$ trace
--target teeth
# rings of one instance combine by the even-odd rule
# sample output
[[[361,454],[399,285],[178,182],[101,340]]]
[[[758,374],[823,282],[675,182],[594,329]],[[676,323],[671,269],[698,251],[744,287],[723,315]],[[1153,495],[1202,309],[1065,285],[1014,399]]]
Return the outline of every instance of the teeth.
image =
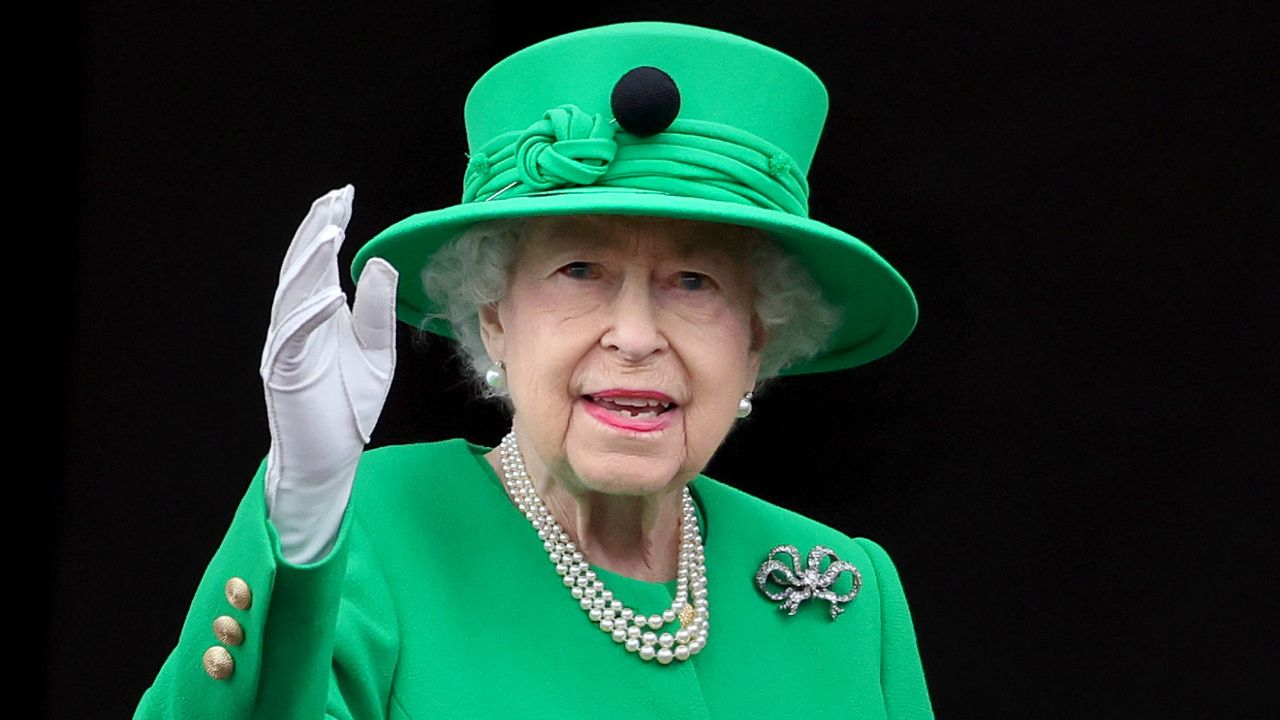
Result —
[[[656,400],[639,398],[632,398],[615,396],[607,399],[617,404],[638,407],[654,406],[658,404]]]
[[[610,402],[619,405],[623,405],[640,408],[651,407],[661,407],[665,409],[669,408],[670,403],[654,399],[636,398],[632,398],[615,396],[604,399]],[[598,401],[600,398],[592,398]]]
[[[657,413],[649,411],[650,412],[641,412],[637,413],[628,411],[611,410],[611,412],[624,417],[634,418],[649,419],[656,418]]]

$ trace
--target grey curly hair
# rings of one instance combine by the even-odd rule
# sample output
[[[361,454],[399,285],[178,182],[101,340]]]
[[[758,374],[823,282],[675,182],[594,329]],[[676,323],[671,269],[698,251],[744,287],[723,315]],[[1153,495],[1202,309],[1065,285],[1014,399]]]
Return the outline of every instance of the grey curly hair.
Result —
[[[424,328],[429,321],[438,318],[449,323],[478,396],[501,400],[509,412],[514,410],[506,391],[496,391],[483,380],[492,363],[480,334],[479,307],[503,298],[511,275],[518,244],[528,236],[530,218],[502,218],[473,224],[442,246],[419,273],[426,294],[436,300],[440,311],[426,315],[415,332],[415,342],[426,343],[431,335]],[[754,308],[767,337],[761,352],[761,365],[753,395],[757,397],[779,377],[780,371],[792,364],[810,358],[823,349],[840,320],[840,308],[826,301],[808,271],[764,231],[749,227],[747,259],[755,283]]]

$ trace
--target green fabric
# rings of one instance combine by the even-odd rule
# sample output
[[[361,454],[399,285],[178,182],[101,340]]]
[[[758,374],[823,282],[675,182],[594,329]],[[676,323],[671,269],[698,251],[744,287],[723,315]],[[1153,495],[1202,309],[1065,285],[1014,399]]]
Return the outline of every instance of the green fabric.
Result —
[[[906,601],[894,566],[883,549],[701,475],[690,484],[704,528],[711,632],[706,649],[688,661],[663,666],[627,652],[589,621],[565,589],[524,517],[512,506],[483,454],[491,449],[458,438],[439,442],[383,447],[363,454],[349,507],[330,555],[299,567],[284,559],[263,499],[264,458],[198,588],[176,645],[142,699],[134,718],[558,718],[586,716],[621,718],[734,718],[770,716],[793,704],[799,712],[858,718],[931,718],[931,709]],[[773,545],[794,544],[805,554],[815,544],[825,544],[861,570],[863,590],[833,622],[825,602],[808,601],[789,617],[755,588],[754,573]],[[234,616],[245,627],[245,644],[229,648],[236,665],[231,678],[215,681],[202,670],[202,655],[216,641],[210,623],[223,613]],[[595,567],[606,583],[627,604],[645,612],[661,611],[674,597],[675,582],[647,583]],[[243,577],[251,587],[254,602],[245,612],[230,607],[222,589],[230,577]]]
[[[709,122],[678,118],[665,131],[649,138],[615,132],[615,126],[602,114],[590,114],[569,103],[547,111],[541,119],[523,131],[504,133],[470,156],[462,202],[490,201],[502,196],[535,195],[545,190],[573,185],[628,188],[748,205],[808,216],[808,181],[793,161],[777,147],[736,127]]]
[[[636,20],[582,29],[541,40],[497,62],[477,79],[467,96],[463,110],[468,148],[475,151],[502,134],[531,125],[548,109],[569,102],[587,112],[612,117],[611,104],[613,89],[622,76],[639,66],[655,66],[672,79],[680,95],[679,119],[707,120],[727,124],[769,141],[796,161],[803,175],[809,171],[828,112],[829,94],[817,74],[797,59],[751,39],[720,30],[683,23]]]
[[[782,376],[827,372],[872,362],[899,347],[914,330],[918,313],[915,297],[906,280],[868,244],[846,232],[809,217],[809,172],[828,113],[828,94],[820,78],[800,61],[765,45],[731,33],[680,23],[641,21],[588,28],[543,40],[503,59],[477,79],[464,104],[468,154],[459,205],[413,214],[382,230],[357,251],[349,272],[356,283],[370,258],[381,257],[399,272],[395,315],[400,322],[447,337],[455,337],[437,298],[426,296],[420,272],[439,248],[475,223],[490,220],[555,215],[610,214],[653,216],[734,224],[763,230],[810,273],[826,301],[841,309],[840,324],[820,351],[781,370]],[[620,78],[638,66],[654,66],[670,77],[680,96],[678,115],[667,129],[650,136],[637,136],[614,124],[611,95]]]

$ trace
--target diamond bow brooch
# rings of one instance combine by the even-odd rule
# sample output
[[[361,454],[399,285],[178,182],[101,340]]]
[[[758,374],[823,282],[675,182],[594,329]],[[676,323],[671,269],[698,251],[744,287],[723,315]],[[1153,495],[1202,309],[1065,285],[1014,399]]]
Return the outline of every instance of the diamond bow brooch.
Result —
[[[860,573],[852,564],[837,557],[833,550],[818,544],[809,552],[806,569],[800,567],[800,551],[793,545],[780,545],[772,549],[756,574],[756,584],[763,593],[772,600],[783,600],[778,609],[787,611],[789,615],[794,615],[802,602],[811,598],[829,600],[831,619],[835,620],[845,609],[840,604],[852,601],[859,591],[862,583]],[[830,588],[846,570],[852,577],[852,588],[848,593],[838,595]],[[791,556],[791,567],[773,557],[782,551]],[[767,583],[771,579],[783,588],[777,593],[770,591]],[[828,555],[833,559],[824,571],[820,568],[821,560]]]

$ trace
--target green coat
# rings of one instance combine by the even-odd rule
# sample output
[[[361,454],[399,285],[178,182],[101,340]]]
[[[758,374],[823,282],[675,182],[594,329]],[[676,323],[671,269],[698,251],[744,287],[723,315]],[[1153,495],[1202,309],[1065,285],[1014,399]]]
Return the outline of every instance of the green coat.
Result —
[[[894,566],[881,548],[701,475],[689,484],[700,513],[706,557],[709,619],[708,644],[697,656],[663,666],[628,652],[592,623],[564,587],[527,520],[514,508],[484,454],[492,449],[460,439],[385,447],[364,452],[335,546],[326,558],[300,567],[283,558],[278,535],[265,513],[263,460],[201,581],[176,645],[138,707],[135,718],[735,718],[773,716],[781,712],[851,718],[932,718],[932,713],[906,600]],[[755,573],[774,545],[795,544],[804,558],[813,544],[824,544],[860,569],[861,592],[833,622],[827,601],[810,599],[790,617],[755,586]],[[672,603],[676,583],[643,582],[592,566],[616,597],[641,612],[659,612]],[[226,679],[212,678],[201,659],[214,646],[227,648],[234,665]],[[246,609],[234,608],[225,589],[231,577],[243,580],[250,592]],[[226,615],[242,628],[243,640],[215,636],[212,624]],[[852,582],[847,572],[833,589],[844,591]]]

